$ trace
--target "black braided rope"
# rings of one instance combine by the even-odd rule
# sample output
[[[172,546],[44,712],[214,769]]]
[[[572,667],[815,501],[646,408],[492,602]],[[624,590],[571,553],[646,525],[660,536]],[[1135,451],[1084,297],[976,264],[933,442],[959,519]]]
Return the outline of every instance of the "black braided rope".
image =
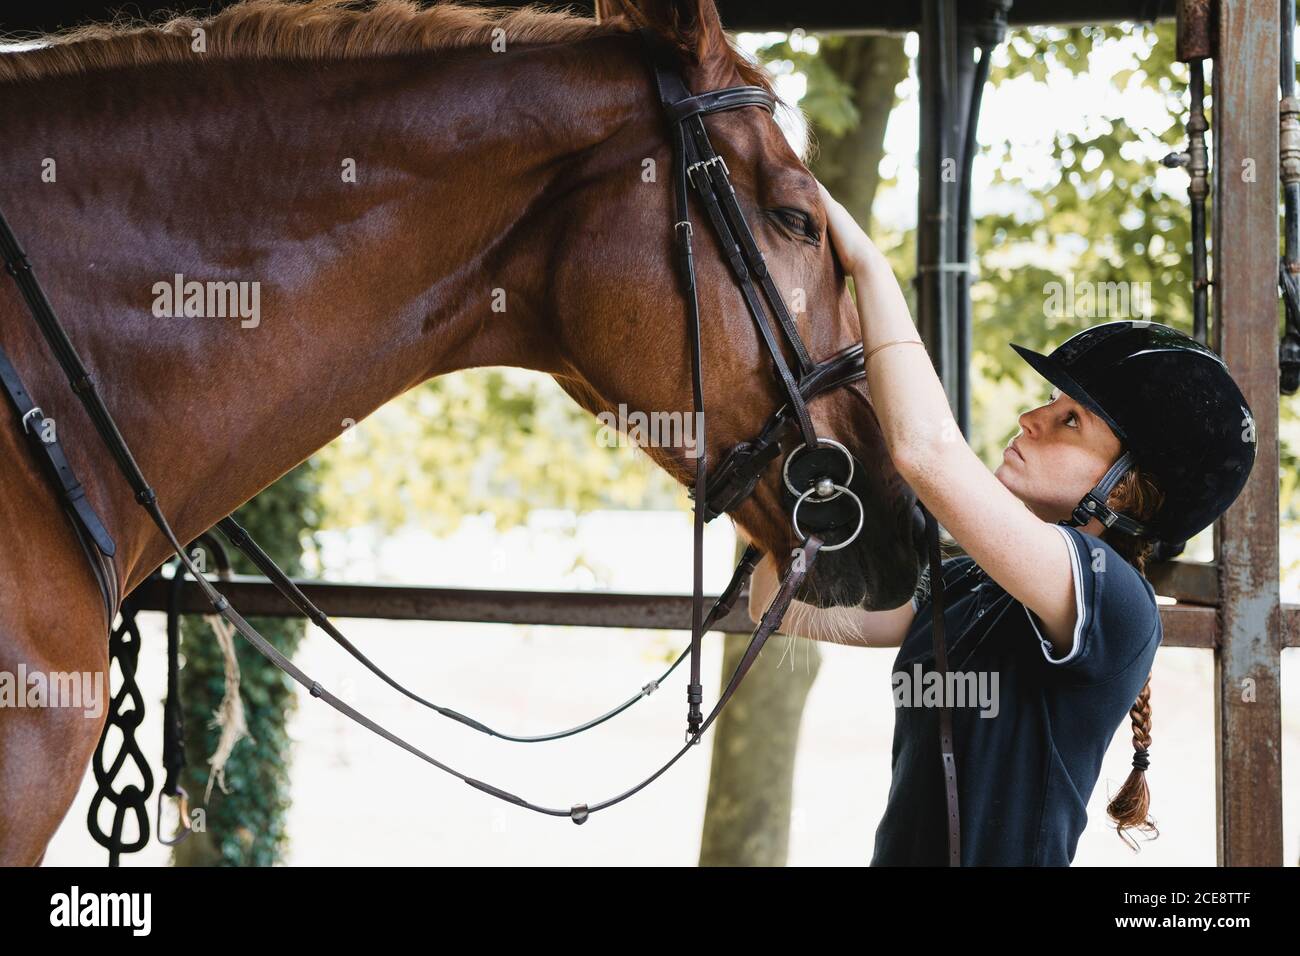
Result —
[[[122,677],[122,685],[112,699],[108,715],[91,763],[98,788],[89,808],[88,827],[94,840],[109,851],[109,867],[118,867],[121,854],[137,852],[147,845],[149,837],[147,801],[153,789],[153,778],[150,768],[135,739],[135,733],[145,716],[144,702],[135,679],[141,640],[135,618],[136,608],[129,599],[123,604],[119,626],[111,632],[109,642],[109,673],[111,682],[112,662],[117,660]],[[130,784],[115,790],[115,781],[129,760],[134,762],[144,786]],[[121,746],[106,769],[105,747],[111,727],[118,727],[122,736]],[[101,808],[106,801],[114,806],[111,833],[105,833],[99,822]],[[129,843],[122,838],[128,814],[135,814],[136,836]]]

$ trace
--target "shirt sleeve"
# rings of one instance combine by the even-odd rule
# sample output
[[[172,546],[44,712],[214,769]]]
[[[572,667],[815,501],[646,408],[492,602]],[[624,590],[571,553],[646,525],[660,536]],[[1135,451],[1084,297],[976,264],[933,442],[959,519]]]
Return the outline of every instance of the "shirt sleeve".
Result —
[[[1162,636],[1158,607],[1152,587],[1119,553],[1099,538],[1064,525],[1053,525],[1067,541],[1076,605],[1076,620],[1070,649],[1062,656],[1054,657],[1052,644],[1044,638],[1039,619],[1026,607],[1026,613],[1040,642],[1047,664],[1068,672],[1085,683],[1100,683],[1111,679],[1127,669],[1139,655]]]

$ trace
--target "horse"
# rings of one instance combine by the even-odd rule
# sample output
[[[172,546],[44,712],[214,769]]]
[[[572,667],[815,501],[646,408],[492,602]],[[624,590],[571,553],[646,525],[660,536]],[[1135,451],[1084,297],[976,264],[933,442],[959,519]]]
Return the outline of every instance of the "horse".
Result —
[[[433,377],[485,365],[544,371],[593,416],[620,408],[691,411],[687,317],[672,262],[672,153],[637,30],[650,30],[677,51],[692,91],[770,82],[727,41],[712,0],[600,3],[595,20],[566,13],[385,2],[361,9],[333,0],[247,0],[208,19],[82,28],[0,56],[0,165],[7,173],[0,204],[181,540],[190,541],[390,399]],[[0,290],[0,342],[57,429],[69,460],[114,542],[115,599],[106,608],[95,573],[13,414],[0,415],[0,528],[0,671],[107,673],[107,632],[121,602],[170,552],[118,474],[11,283]],[[829,242],[813,178],[766,112],[747,108],[710,116],[708,126],[779,287],[795,296],[798,332],[816,357],[860,342],[859,322]],[[817,606],[897,607],[912,595],[924,559],[914,520],[915,497],[893,468],[863,380],[808,404],[819,433],[836,437],[867,468],[862,535],[818,562],[798,597]],[[77,710],[0,708],[0,864],[36,864],[72,802],[104,723]],[[784,400],[715,238],[700,229],[696,254],[710,448],[724,450],[752,435]],[[731,516],[744,537],[782,555],[798,544],[779,496],[780,475],[772,468]],[[689,486],[697,463],[683,447],[648,446],[644,451],[677,481]],[[195,316],[186,306],[190,285],[240,293],[229,308]]]

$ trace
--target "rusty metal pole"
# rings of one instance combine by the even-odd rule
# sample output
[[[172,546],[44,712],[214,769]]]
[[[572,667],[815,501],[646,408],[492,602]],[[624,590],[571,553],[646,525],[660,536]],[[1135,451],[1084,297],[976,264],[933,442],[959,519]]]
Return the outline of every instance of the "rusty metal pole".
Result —
[[[1190,110],[1187,124],[1188,146],[1185,152],[1168,154],[1163,160],[1164,165],[1171,167],[1184,166],[1188,170],[1191,220],[1193,280],[1193,337],[1202,344],[1208,343],[1208,289],[1206,231],[1206,200],[1209,193],[1208,151],[1205,136],[1208,126],[1204,112],[1204,63],[1212,56],[1213,36],[1212,0],[1180,0],[1177,10],[1177,59],[1189,65]]]
[[[1218,863],[1225,866],[1279,866],[1283,863],[1282,832],[1278,431],[1278,171],[1279,129],[1278,101],[1280,0],[1219,0],[1213,83],[1215,176],[1213,341],[1254,412],[1258,441],[1257,459],[1243,492],[1216,525],[1216,553],[1220,571],[1220,644],[1216,658],[1215,721]]]

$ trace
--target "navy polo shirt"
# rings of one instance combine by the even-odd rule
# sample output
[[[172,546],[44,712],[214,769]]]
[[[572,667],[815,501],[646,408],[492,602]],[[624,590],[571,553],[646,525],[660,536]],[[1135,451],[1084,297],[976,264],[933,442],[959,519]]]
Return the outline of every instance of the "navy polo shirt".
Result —
[[[1104,753],[1144,685],[1163,634],[1153,587],[1107,543],[1076,528],[1054,525],[1068,542],[1078,611],[1071,650],[1057,659],[1031,611],[1004,591],[967,555],[942,561],[949,672],[959,672],[966,699],[954,698],[952,708],[963,865],[1068,866],[1087,820],[1086,805],[1099,776]],[[913,599],[918,611],[896,657],[891,684],[896,709],[891,784],[885,813],[877,829],[872,865],[947,865],[946,801],[939,740],[939,716],[933,676],[927,701],[924,674],[934,674],[932,607],[928,592]]]

